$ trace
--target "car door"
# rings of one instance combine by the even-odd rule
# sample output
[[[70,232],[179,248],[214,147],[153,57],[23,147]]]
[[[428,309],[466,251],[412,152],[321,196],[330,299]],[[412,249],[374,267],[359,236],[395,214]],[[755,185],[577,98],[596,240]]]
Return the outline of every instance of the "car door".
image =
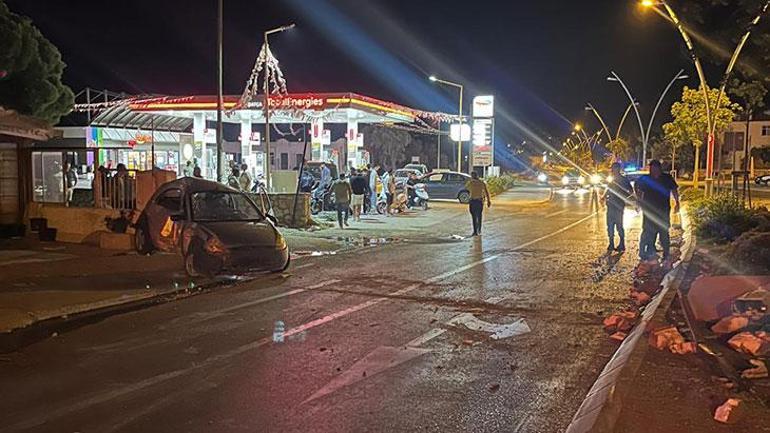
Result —
[[[465,190],[465,186],[466,178],[462,174],[456,173],[445,173],[445,183],[447,187],[447,198],[452,199],[456,199],[461,191]]]
[[[179,229],[184,221],[185,215],[183,203],[183,193],[181,189],[175,188],[171,188],[158,195],[147,210],[147,223],[150,235],[155,246],[162,251],[172,251],[176,249],[179,237]]]
[[[443,181],[444,177],[443,173],[434,173],[423,178],[423,182],[426,186],[426,190],[428,194],[431,198],[440,199],[446,198],[446,187]]]

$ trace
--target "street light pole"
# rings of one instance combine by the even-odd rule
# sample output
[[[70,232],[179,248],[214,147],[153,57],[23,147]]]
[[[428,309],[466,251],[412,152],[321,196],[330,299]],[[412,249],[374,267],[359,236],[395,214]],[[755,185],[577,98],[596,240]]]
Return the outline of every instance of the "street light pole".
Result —
[[[223,0],[218,0],[217,25],[217,107],[216,130],[216,146],[217,154],[216,159],[217,181],[222,182],[224,177],[224,168],[222,163],[223,149],[223,121],[222,117],[223,111],[223,23]]]
[[[603,119],[599,113],[591,103],[587,103],[586,107],[585,108],[586,111],[592,111],[602,125],[603,129],[606,134],[608,138],[608,143],[612,142],[613,140],[610,132],[606,124]]]
[[[457,168],[457,172],[462,172],[462,148],[463,140],[462,133],[464,121],[462,112],[464,87],[462,84],[440,79],[432,75],[429,78],[430,81],[458,88],[459,90],[459,109],[458,107],[459,119],[460,135],[458,143]],[[469,173],[472,169],[472,163],[469,159]]]
[[[264,32],[264,42],[265,58],[263,88],[264,97],[263,100],[263,105],[265,120],[265,158],[266,162],[264,171],[265,175],[266,188],[269,192],[272,186],[271,175],[270,140],[270,114],[269,97],[270,93],[269,88],[269,66],[268,62],[270,54],[268,35],[285,31],[295,27],[294,23],[270,30]]]
[[[770,6],[770,1],[766,2],[757,15],[750,23],[732,55],[722,79],[712,114],[707,82],[700,62],[696,54],[691,40],[685,28],[674,11],[665,0],[642,0],[641,5],[648,8],[652,8],[659,14],[669,19],[675,26],[684,40],[689,54],[695,65],[697,71],[705,101],[707,120],[707,155],[706,194],[710,195],[713,191],[713,179],[714,137],[716,126],[716,117],[719,111],[719,103],[736,62],[752,31],[757,25]],[[698,187],[698,169],[696,165],[694,177],[694,187]],[[662,5],[665,10],[665,14],[658,9],[656,5]],[[698,160],[699,152],[696,152],[696,163]]]
[[[647,147],[651,130],[655,117],[660,106],[665,97],[673,85],[678,80],[690,78],[688,76],[683,74],[684,70],[680,70],[668,84],[661,94],[651,115],[647,128],[645,129],[636,103],[629,89],[621,79],[618,74],[611,70],[611,76],[606,79],[609,81],[614,81],[619,83],[627,95],[630,101],[629,108],[633,107],[638,121],[642,142],[643,148],[641,165],[644,166],[646,163],[647,151]],[[620,135],[620,127],[617,134]]]

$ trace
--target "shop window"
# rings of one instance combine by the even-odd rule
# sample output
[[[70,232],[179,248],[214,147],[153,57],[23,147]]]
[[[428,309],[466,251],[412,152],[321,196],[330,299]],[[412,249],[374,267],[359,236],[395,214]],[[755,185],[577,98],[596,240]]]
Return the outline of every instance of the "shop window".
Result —
[[[287,153],[281,153],[280,158],[280,169],[283,170],[288,170],[289,160],[289,154]]]
[[[37,202],[58,203],[63,203],[65,195],[64,190],[63,156],[61,152],[32,152],[32,173],[33,195],[33,201]]]

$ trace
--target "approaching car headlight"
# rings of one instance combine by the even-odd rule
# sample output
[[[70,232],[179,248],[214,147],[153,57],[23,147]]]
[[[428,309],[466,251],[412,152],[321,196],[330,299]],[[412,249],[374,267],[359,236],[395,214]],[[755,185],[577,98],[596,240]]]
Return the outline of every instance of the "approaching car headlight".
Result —
[[[539,173],[537,177],[538,181],[542,182],[546,182],[547,180],[547,175],[544,173]]]
[[[597,174],[594,174],[590,176],[590,183],[594,185],[601,183],[601,176]]]
[[[562,179],[562,184],[564,185],[568,185],[569,183],[569,178],[566,176],[565,175]]]
[[[608,175],[607,179],[606,180],[607,183],[612,183],[614,181],[614,177],[612,175]]]
[[[206,242],[205,249],[208,253],[213,254],[224,254],[226,250],[225,245],[215,236],[211,236]]]
[[[583,176],[579,176],[578,179],[578,183],[581,185],[585,184],[585,178]]]

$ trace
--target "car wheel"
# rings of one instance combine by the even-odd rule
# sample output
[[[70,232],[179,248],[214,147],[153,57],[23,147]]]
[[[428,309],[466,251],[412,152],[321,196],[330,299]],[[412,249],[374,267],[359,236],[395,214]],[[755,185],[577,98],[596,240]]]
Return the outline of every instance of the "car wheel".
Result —
[[[461,191],[458,195],[458,199],[460,203],[466,204],[470,202],[470,193],[467,191]]]
[[[142,255],[150,254],[155,249],[149,236],[146,227],[146,222],[147,221],[143,220],[135,226],[134,239],[135,250]]]
[[[285,264],[282,268],[276,269],[270,272],[274,273],[278,273],[286,271],[289,267],[291,262],[291,257],[289,253],[287,260]]]
[[[212,256],[206,253],[203,248],[202,241],[196,240],[189,245],[188,250],[184,258],[185,269],[189,276],[194,277],[202,276],[209,277],[213,277],[221,271],[224,263],[219,257]]]

